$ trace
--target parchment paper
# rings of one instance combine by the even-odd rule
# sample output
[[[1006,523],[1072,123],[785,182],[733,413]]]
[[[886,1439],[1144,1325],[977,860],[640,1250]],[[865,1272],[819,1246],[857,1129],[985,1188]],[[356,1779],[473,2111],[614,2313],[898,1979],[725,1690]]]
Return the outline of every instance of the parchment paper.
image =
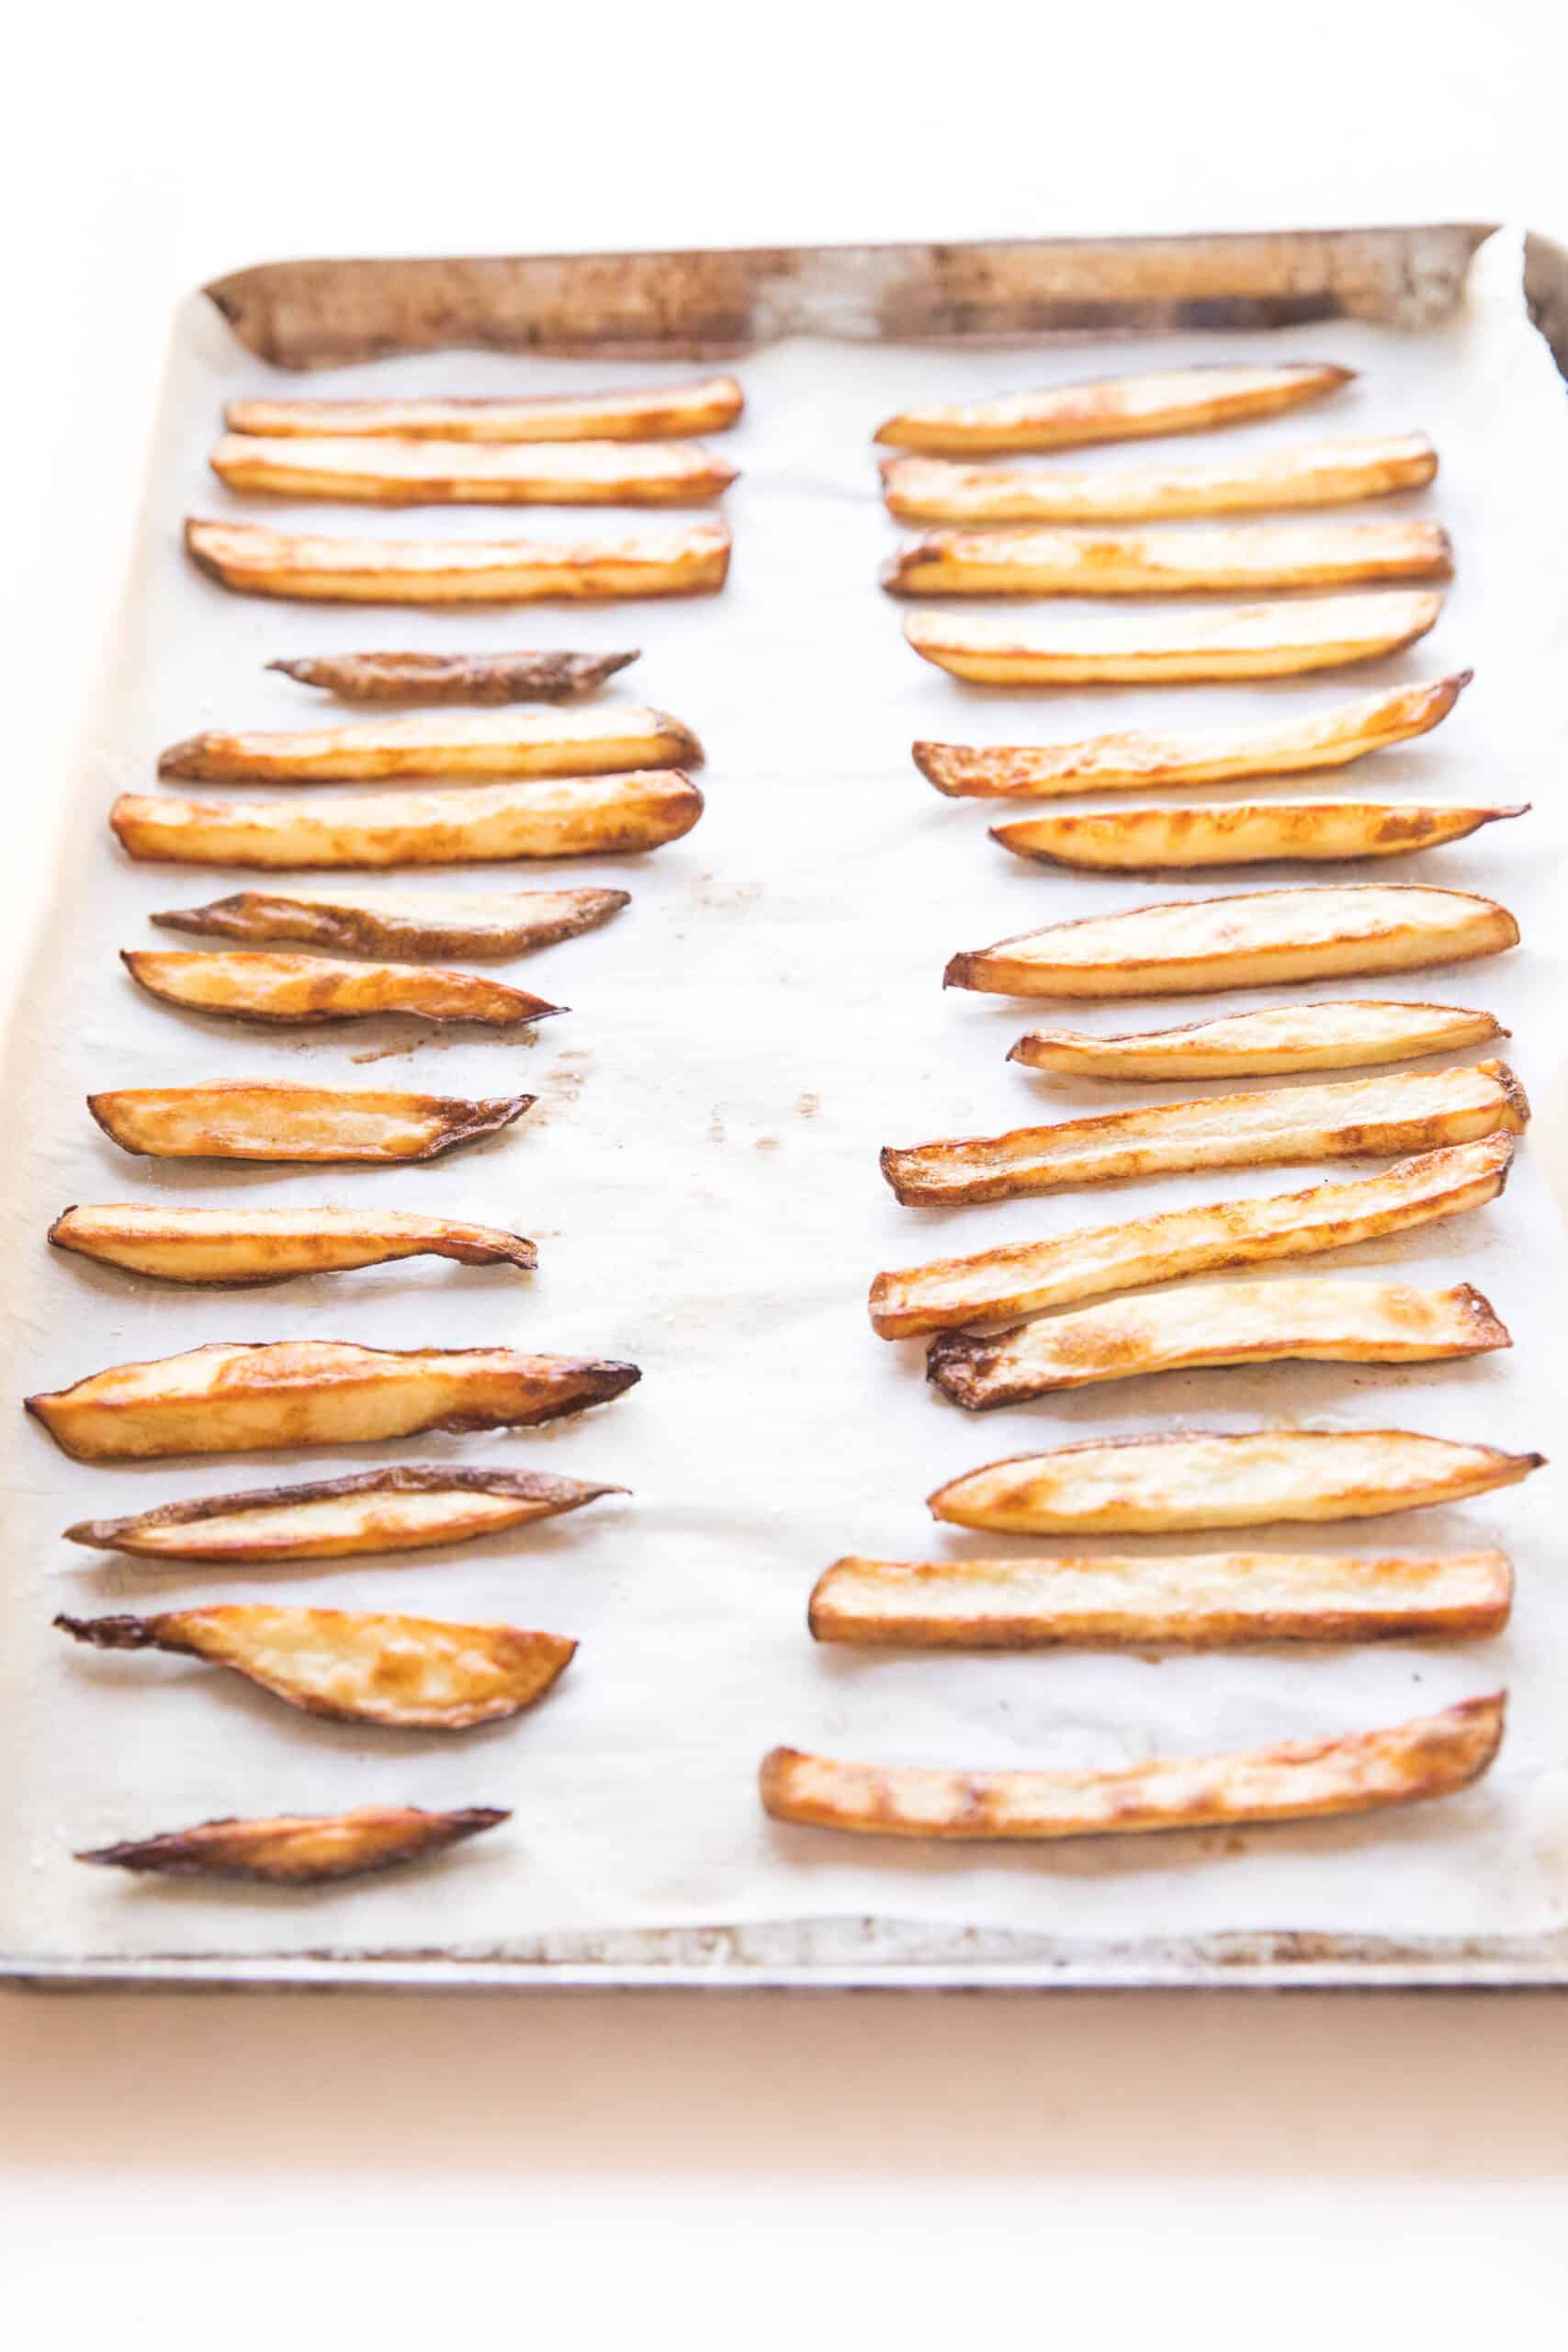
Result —
[[[748,360],[730,589],[694,603],[436,615],[237,599],[195,573],[177,544],[187,510],[366,534],[486,537],[614,527],[614,515],[368,511],[230,499],[205,468],[224,397],[273,387],[199,300],[180,319],[139,571],[59,867],[51,922],[14,1013],[6,1069],[11,1532],[0,1677],[0,1942],[26,1955],[491,1949],[546,1931],[871,1914],[1108,1938],[1290,1927],[1399,1935],[1528,1932],[1568,1924],[1568,1623],[1559,1475],[1448,1511],[1236,1540],[1351,1551],[1506,1544],[1520,1575],[1514,1626],[1500,1642],[1182,1658],[1139,1655],[919,1658],[817,1649],[803,1621],[814,1577],[840,1552],[916,1558],[1014,1546],[937,1532],[922,1502],[936,1483],[998,1456],[1092,1434],[1172,1427],[1382,1426],[1558,1451],[1564,1322],[1561,1225],[1541,1171],[1564,1115],[1562,651],[1568,639],[1568,422],[1562,387],[1522,312],[1515,238],[1482,254],[1465,313],[1418,340],[1348,322],[1262,337],[985,353],[790,344]],[[997,742],[1302,709],[1472,663],[1477,682],[1436,736],[1348,771],[1257,789],[1535,801],[1531,817],[1375,873],[1495,894],[1521,917],[1523,949],[1476,967],[1318,989],[1493,1007],[1539,1114],[1505,1202],[1456,1222],[1315,1263],[1325,1281],[1378,1270],[1482,1286],[1515,1332],[1512,1354],[1405,1373],[1306,1365],[1120,1383],[985,1419],[962,1415],[924,1385],[922,1349],[876,1340],[863,1302],[874,1270],[1211,1197],[1287,1190],[1331,1169],[1167,1179],[950,1213],[901,1211],[878,1178],[877,1147],[1184,1094],[1032,1079],[1002,1057],[1038,1010],[940,989],[949,953],[1077,913],[1310,877],[1264,870],[1169,886],[1030,870],[986,839],[996,809],[940,800],[908,763],[915,735]],[[651,858],[475,872],[474,888],[624,882],[635,903],[612,927],[512,967],[519,980],[573,1007],[530,1043],[422,1041],[403,1024],[272,1036],[160,1008],[123,976],[115,950],[160,939],[147,917],[255,877],[130,865],[103,822],[115,791],[148,788],[160,746],[209,724],[310,725],[333,707],[262,668],[272,655],[400,646],[642,646],[613,695],[671,707],[705,738],[708,813],[693,836]],[[1247,354],[1346,359],[1366,372],[1334,403],[1226,437],[1247,450],[1333,434],[1425,427],[1443,455],[1429,510],[1454,531],[1460,573],[1436,634],[1402,662],[1275,687],[1013,693],[964,689],[912,656],[874,575],[895,537],[878,502],[869,433],[897,405],[1120,368]],[[1507,1683],[1508,1740],[1489,1780],[1447,1804],[1339,1825],[1014,1849],[934,1849],[771,1826],[756,1804],[757,1760],[777,1740],[885,1761],[1105,1765],[1371,1726]],[[211,1340],[299,1336],[394,1346],[504,1343],[636,1358],[645,1379],[626,1400],[551,1431],[121,1467],[71,1464],[19,1409],[22,1393]],[[515,1723],[458,1736],[387,1734],[313,1721],[195,1661],[85,1653],[50,1628],[50,1615],[259,1598],[516,1622],[579,1635],[579,1657],[548,1700]],[[138,1566],[62,1543],[69,1521],[393,1460],[536,1464],[626,1484],[631,1498],[476,1547],[247,1576]],[[46,1250],[45,1227],[67,1203],[121,1200],[405,1205],[505,1223],[540,1242],[536,1277],[421,1262],[233,1295],[154,1287]],[[89,1089],[243,1075],[543,1097],[521,1127],[428,1169],[295,1172],[128,1159],[88,1119]],[[508,1827],[424,1869],[310,1895],[138,1882],[77,1866],[70,1849],[229,1813],[333,1810],[368,1801],[510,1804]],[[606,369],[460,354],[310,379],[310,390],[483,392],[603,380]],[[1258,998],[1075,1008],[1072,1021],[1104,1031],[1194,1018]]]

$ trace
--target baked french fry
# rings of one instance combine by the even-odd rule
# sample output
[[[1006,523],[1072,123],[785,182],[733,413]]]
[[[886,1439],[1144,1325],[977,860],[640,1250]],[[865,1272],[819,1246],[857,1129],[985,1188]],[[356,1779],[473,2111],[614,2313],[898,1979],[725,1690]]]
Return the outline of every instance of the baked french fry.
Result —
[[[1370,1179],[1320,1184],[1301,1192],[1213,1202],[1118,1224],[1074,1229],[1048,1240],[1021,1243],[878,1274],[871,1286],[870,1311],[874,1329],[888,1340],[1009,1318],[1181,1277],[1316,1255],[1445,1219],[1494,1200],[1504,1190],[1515,1148],[1511,1135],[1499,1131],[1482,1141],[1404,1159]]]
[[[1066,743],[979,747],[920,741],[911,746],[915,763],[934,787],[952,797],[1043,798],[1086,791],[1209,784],[1271,775],[1287,775],[1341,767],[1381,749],[1427,733],[1447,717],[1473,673],[1466,670],[1439,680],[1357,699],[1318,715],[1224,728],[1112,733]]]
[[[703,748],[694,734],[671,715],[652,708],[605,705],[578,709],[545,708],[394,716],[331,728],[277,731],[208,731],[170,747],[159,756],[159,775],[178,780],[267,783],[368,781],[413,777],[558,777],[700,763]]]
[[[294,942],[366,956],[423,959],[458,955],[475,958],[511,957],[570,939],[604,923],[631,902],[628,892],[586,888],[556,892],[425,893],[354,895],[243,891],[197,908],[160,911],[150,918],[164,929],[254,944]]]
[[[388,1211],[364,1213],[334,1208],[256,1209],[244,1203],[223,1208],[188,1208],[140,1202],[69,1207],[50,1227],[48,1239],[58,1248],[155,1279],[187,1284],[242,1287],[275,1283],[303,1274],[348,1270],[427,1254],[470,1265],[509,1264],[526,1271],[537,1264],[534,1242],[499,1228],[438,1217]]]
[[[139,860],[259,868],[385,868],[644,853],[662,846],[688,833],[703,813],[703,795],[682,772],[671,769],[615,775],[351,795],[303,793],[268,800],[222,802],[126,794],[114,803],[108,822],[129,854]]]
[[[1150,1081],[1250,1075],[1271,1075],[1392,1063],[1502,1039],[1511,1034],[1489,1013],[1461,1008],[1398,1001],[1345,1001],[1280,1006],[1175,1028],[1100,1037],[1065,1029],[1027,1032],[1010,1051],[1009,1059],[1042,1071],[1089,1078]]]
[[[1353,379],[1356,371],[1333,364],[1289,362],[1269,365],[1218,364],[1134,374],[1033,390],[964,403],[926,403],[902,412],[881,424],[875,441],[907,451],[956,456],[1036,451],[1209,429],[1273,414],[1331,393]]]
[[[939,1142],[881,1152],[882,1171],[900,1203],[915,1205],[972,1204],[1162,1172],[1428,1151],[1503,1132],[1519,1134],[1529,1120],[1529,1102],[1512,1070],[1499,1062],[1425,1072],[1397,1071],[1331,1084],[1215,1096],[1011,1131],[999,1136]]]
[[[1364,1813],[1453,1793],[1484,1774],[1502,1743],[1506,1694],[1499,1692],[1381,1730],[1216,1757],[1160,1758],[1122,1770],[965,1772],[869,1765],[775,1747],[761,1767],[761,1799],[766,1812],[778,1820],[855,1832],[957,1840],[1035,1839],[1288,1821]]]
[[[694,442],[668,441],[637,449],[615,441],[489,446],[404,436],[265,436],[228,434],[220,441],[209,462],[220,480],[236,491],[395,507],[425,505],[687,506],[711,503],[737,478],[737,469]]]
[[[111,1139],[131,1154],[159,1158],[377,1164],[428,1160],[508,1126],[537,1099],[529,1094],[479,1100],[378,1090],[314,1088],[263,1081],[231,1080],[194,1086],[112,1090],[85,1098],[92,1116]]]
[[[1510,1454],[1491,1446],[1464,1444],[1399,1430],[1327,1430],[1286,1428],[1232,1434],[1179,1430],[1156,1435],[1095,1439],[991,1464],[947,1483],[927,1498],[933,1518],[963,1528],[1013,1533],[1153,1533],[1360,1519],[1451,1502],[1517,1483],[1544,1464],[1540,1453]]]
[[[531,1426],[610,1400],[637,1383],[639,1369],[629,1363],[526,1353],[502,1349],[379,1351],[336,1341],[212,1343],[169,1358],[114,1366],[59,1392],[40,1393],[24,1401],[65,1453],[79,1460],[141,1459],[315,1444],[344,1445],[429,1432]]]
[[[578,1645],[568,1638],[502,1624],[464,1624],[409,1615],[261,1605],[222,1605],[144,1615],[112,1615],[85,1620],[60,1613],[53,1623],[82,1644],[107,1650],[159,1649],[229,1668],[294,1707],[329,1719],[397,1728],[457,1730],[513,1716],[536,1702],[566,1669]]]
[[[76,1853],[75,1860],[139,1872],[295,1887],[327,1883],[412,1863],[510,1819],[509,1809],[479,1806],[434,1813],[412,1807],[365,1806],[333,1817],[283,1816],[246,1820],[231,1817]]]
[[[1269,1282],[1226,1282],[1181,1286],[1170,1292],[1116,1299],[1066,1315],[981,1336],[946,1330],[931,1340],[927,1377],[952,1401],[971,1411],[989,1410],[1068,1389],[1153,1373],[1293,1361],[1399,1364],[1464,1357],[1512,1345],[1509,1335],[1483,1296],[1468,1283],[1438,1292],[1399,1283],[1337,1282],[1306,1276]]]
[[[303,400],[246,399],[227,403],[224,423],[232,433],[284,436],[393,436],[470,442],[534,443],[593,440],[650,441],[725,429],[738,422],[744,397],[736,379],[721,376],[682,384],[658,384],[586,392],[570,391],[500,399]]]
[[[121,950],[121,958],[131,977],[152,996],[177,1008],[265,1024],[304,1026],[397,1013],[439,1024],[468,1023],[509,1030],[536,1023],[566,1009],[486,977],[423,966],[389,963],[343,964],[325,957],[297,954]]]
[[[729,530],[720,521],[649,528],[615,537],[575,540],[380,540],[283,533],[260,526],[191,517],[186,524],[186,548],[200,571],[236,593],[312,601],[404,605],[504,604],[685,595],[715,592],[725,584],[731,547]]]
[[[1429,521],[1380,521],[1185,526],[1140,529],[933,530],[901,548],[884,570],[881,582],[890,594],[1044,597],[1184,594],[1286,589],[1331,589],[1381,582],[1448,578],[1452,572],[1452,549],[1446,532]]]
[[[1519,927],[1505,908],[1482,897],[1409,884],[1289,888],[1203,900],[1170,902],[1071,921],[952,958],[943,983],[998,994],[1092,999],[1207,993],[1333,976],[1349,977],[1467,961],[1517,945]]]
[[[964,680],[992,684],[1201,682],[1299,674],[1373,660],[1404,649],[1429,632],[1441,613],[1443,597],[1434,591],[1370,590],[1355,594],[1146,612],[996,616],[963,612],[914,612],[903,622],[905,638],[918,655]]]
[[[555,702],[592,692],[639,657],[636,650],[601,654],[574,651],[526,651],[490,654],[444,655],[407,650],[274,660],[266,667],[350,702],[500,705],[536,700]]]
[[[1077,471],[1062,467],[967,466],[940,459],[908,457],[881,461],[884,501],[895,518],[911,523],[1089,523],[1199,517],[1223,514],[1333,506],[1426,486],[1436,475],[1438,458],[1426,435],[1414,434],[1328,441],[1199,462],[1149,461],[1122,469]]]
[[[990,828],[993,840],[1016,855],[1039,864],[1093,871],[1174,871],[1283,862],[1341,862],[1408,854],[1465,838],[1488,823],[1529,814],[1529,804],[1473,806],[1448,803],[1305,800],[1221,803],[1089,812],[1055,813]]]
[[[1507,1624],[1514,1578],[1505,1554],[1487,1551],[1443,1556],[1354,1558],[1276,1553],[897,1562],[852,1557],[837,1561],[816,1583],[807,1610],[810,1632],[820,1642],[851,1645],[976,1651],[1158,1645],[1206,1650],[1280,1642],[1336,1643],[1492,1635]]]
[[[468,1542],[568,1512],[625,1489],[547,1475],[442,1466],[378,1469],[328,1481],[210,1497],[121,1518],[81,1521],[64,1531],[67,1539],[88,1547],[160,1561],[198,1561],[213,1566],[242,1566],[405,1552]]]

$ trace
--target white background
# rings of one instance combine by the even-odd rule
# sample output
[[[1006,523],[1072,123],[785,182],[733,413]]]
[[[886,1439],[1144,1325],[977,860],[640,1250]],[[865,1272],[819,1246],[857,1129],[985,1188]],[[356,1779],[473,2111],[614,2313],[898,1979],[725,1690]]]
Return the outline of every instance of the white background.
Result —
[[[0,2002],[0,2211],[6,2319],[45,2319],[54,2341],[323,2343],[572,2333],[591,2344],[665,2321],[694,2343],[942,2337],[1003,2328],[1092,2343],[1376,2343],[1396,2327],[1435,2342],[1550,2342],[1561,2326],[1568,2128],[1568,2008],[1549,2001],[779,1999],[469,2002],[10,1998]],[[1515,0],[1382,0],[1288,8],[1129,0],[1110,10],[733,8],[367,10],[276,0],[257,12],[165,6],[35,11],[8,41],[6,152],[7,557],[1,570],[15,888],[25,883],[28,811],[60,786],[130,537],[170,304],[220,269],[285,254],[1160,230],[1452,217],[1521,219],[1568,235],[1562,10]]]

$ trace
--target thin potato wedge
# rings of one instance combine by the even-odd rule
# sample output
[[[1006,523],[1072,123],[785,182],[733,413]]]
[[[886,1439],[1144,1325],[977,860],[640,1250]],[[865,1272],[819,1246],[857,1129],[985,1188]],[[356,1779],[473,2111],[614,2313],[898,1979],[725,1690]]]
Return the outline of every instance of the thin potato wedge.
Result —
[[[825,1571],[809,1597],[808,1627],[818,1641],[849,1645],[974,1651],[1151,1645],[1212,1650],[1277,1642],[1351,1643],[1383,1639],[1478,1638],[1500,1633],[1509,1619],[1514,1577],[1505,1554],[1487,1551],[1446,1556],[1350,1558],[1336,1555],[1240,1554],[986,1559],[919,1564],[845,1557]]]
[[[883,571],[883,585],[890,594],[1047,597],[1179,594],[1285,589],[1331,589],[1377,582],[1448,578],[1452,572],[1452,550],[1447,533],[1433,522],[1380,520],[1195,526],[1123,531],[1055,529],[973,532],[938,528],[902,548]]]
[[[489,978],[424,966],[390,963],[344,964],[324,957],[298,954],[121,950],[121,960],[137,983],[160,1001],[186,1010],[266,1024],[302,1026],[397,1014],[437,1023],[473,1023],[495,1029],[516,1029],[558,1013],[566,1009]]]
[[[1517,945],[1519,927],[1506,909],[1485,898],[1411,884],[1280,888],[1213,899],[1170,902],[1071,921],[952,958],[943,983],[998,994],[1092,999],[1207,993],[1332,976],[1358,976],[1472,960]]]
[[[973,466],[914,457],[884,459],[881,468],[885,503],[895,518],[912,523],[1089,523],[1199,517],[1223,514],[1331,506],[1424,487],[1438,472],[1438,455],[1424,434],[1328,441],[1194,463],[1152,461],[1118,470],[1077,471],[1062,467]]]
[[[1529,1119],[1529,1102],[1512,1071],[1500,1062],[1427,1072],[1397,1071],[1338,1083],[1216,1096],[1016,1130],[997,1137],[960,1139],[881,1152],[882,1171],[900,1203],[914,1205],[973,1204],[1161,1172],[1422,1152],[1471,1142],[1497,1132],[1521,1133]]]
[[[86,1097],[89,1113],[112,1140],[132,1154],[160,1158],[383,1164],[427,1160],[504,1128],[523,1114],[537,1098],[528,1094],[481,1100],[376,1090],[314,1088],[263,1081],[232,1080],[183,1087],[114,1090]]]
[[[235,491],[395,507],[425,505],[687,506],[712,503],[736,480],[738,469],[694,442],[668,441],[634,449],[615,441],[520,445],[444,442],[413,436],[265,436],[226,434],[209,460],[219,478]]]
[[[588,392],[564,391],[508,399],[299,400],[247,399],[228,403],[224,422],[232,433],[283,436],[393,436],[470,442],[530,443],[594,440],[650,441],[725,429],[736,424],[744,406],[741,386],[732,377],[721,376],[682,384],[656,384]]]
[[[328,1883],[409,1864],[500,1825],[510,1817],[509,1809],[479,1806],[434,1813],[412,1807],[367,1806],[333,1816],[281,1816],[246,1820],[231,1817],[76,1853],[75,1860],[139,1872],[293,1887]]]
[[[188,1208],[142,1203],[116,1203],[68,1208],[50,1227],[48,1239],[58,1248],[155,1279],[186,1284],[244,1287],[287,1280],[300,1275],[353,1269],[427,1254],[470,1265],[508,1264],[528,1271],[537,1263],[534,1242],[496,1227],[389,1211],[363,1213],[335,1208],[255,1209],[243,1203],[220,1209]]]
[[[695,734],[669,714],[649,707],[605,706],[567,710],[554,708],[396,716],[331,728],[275,731],[208,731],[170,747],[158,759],[159,775],[177,780],[284,783],[385,780],[397,778],[570,776],[700,763],[703,753]]]
[[[1289,362],[1270,365],[1220,364],[1141,373],[1040,389],[964,403],[929,403],[901,413],[883,424],[874,436],[878,444],[922,453],[956,456],[1034,451],[1203,430],[1274,414],[1333,392],[1353,379],[1356,371],[1333,364]]]
[[[108,822],[129,854],[138,860],[270,869],[311,868],[370,869],[645,853],[681,839],[704,812],[703,794],[681,770],[670,769],[615,775],[358,795],[302,795],[270,800],[221,802],[126,794],[114,803]]]
[[[962,1772],[869,1765],[775,1747],[762,1762],[761,1803],[774,1819],[854,1832],[956,1840],[1034,1839],[1298,1820],[1364,1813],[1454,1793],[1484,1774],[1501,1746],[1506,1694],[1498,1692],[1385,1729],[1216,1757],[1157,1759],[1122,1770]]]
[[[200,571],[236,593],[312,601],[412,605],[504,604],[685,595],[716,592],[724,585],[732,545],[728,526],[718,522],[647,529],[616,537],[572,541],[377,540],[283,533],[260,526],[191,517],[186,524],[186,548]]]
[[[639,657],[637,650],[599,654],[578,651],[523,651],[493,654],[444,655],[406,650],[273,660],[266,667],[351,702],[499,705],[535,700],[555,702],[592,692]]]
[[[1429,683],[1356,699],[1314,717],[1216,729],[1113,733],[1066,743],[982,748],[922,741],[912,745],[914,763],[938,791],[957,797],[1055,797],[1080,791],[1195,785],[1337,768],[1386,747],[1428,732],[1447,717],[1473,673],[1466,671]]]
[[[952,1401],[972,1411],[991,1410],[1067,1389],[1154,1373],[1294,1361],[1398,1364],[1460,1358],[1511,1346],[1510,1336],[1484,1297],[1468,1283],[1438,1292],[1399,1283],[1337,1282],[1306,1276],[1275,1281],[1202,1283],[1111,1302],[982,1337],[952,1331],[937,1334],[928,1351],[928,1378]]]
[[[1091,871],[1175,871],[1284,862],[1342,862],[1409,854],[1465,838],[1489,823],[1529,814],[1529,804],[1472,806],[1438,802],[1300,801],[1217,803],[1107,811],[1055,813],[990,828],[992,838],[1012,854],[1033,863]]]
[[[314,1444],[344,1445],[428,1432],[536,1425],[617,1397],[641,1377],[630,1363],[525,1353],[504,1349],[379,1351],[335,1341],[212,1343],[169,1358],[114,1366],[61,1391],[32,1396],[25,1402],[65,1453],[79,1460],[140,1459]]]
[[[354,895],[243,891],[197,908],[155,912],[152,922],[179,932],[254,944],[294,942],[364,956],[419,959],[460,956],[478,958],[512,957],[572,938],[604,923],[631,902],[623,890],[584,888],[554,892],[429,893]]]
[[[1463,1444],[1399,1430],[1344,1430],[1264,1429],[1239,1434],[1179,1430],[1149,1436],[1091,1439],[1046,1452],[997,1462],[949,1482],[927,1498],[933,1518],[965,1528],[1015,1533],[1154,1533],[1361,1519],[1456,1501],[1519,1482],[1545,1463],[1540,1453],[1510,1454],[1490,1446]]]
[[[107,1650],[158,1649],[227,1667],[296,1708],[333,1720],[400,1728],[458,1730],[515,1715],[540,1699],[564,1671],[578,1645],[570,1639],[502,1624],[463,1624],[414,1616],[333,1610],[230,1604],[141,1616],[116,1615],[84,1620],[60,1613],[53,1623],[83,1644]]]
[[[1396,1001],[1345,1001],[1281,1006],[1168,1029],[1101,1037],[1063,1029],[1028,1032],[1012,1046],[1008,1059],[1042,1071],[1089,1078],[1155,1081],[1251,1075],[1271,1075],[1392,1063],[1490,1042],[1510,1035],[1491,1014],[1462,1008]]]
[[[210,1566],[251,1566],[400,1553],[471,1541],[576,1510],[625,1489],[547,1475],[441,1466],[378,1469],[329,1481],[220,1495],[162,1507],[125,1518],[81,1521],[64,1531],[67,1539],[88,1547],[160,1561],[199,1561]]]
[[[1512,1136],[1501,1131],[1481,1141],[1403,1160],[1370,1179],[1322,1184],[1300,1192],[1210,1203],[1118,1224],[1076,1229],[1045,1241],[1020,1243],[877,1275],[870,1290],[873,1328],[889,1340],[1021,1316],[1157,1283],[1334,1250],[1447,1218],[1495,1199],[1505,1187],[1515,1148]]]
[[[1353,664],[1399,651],[1426,635],[1440,617],[1443,597],[1432,591],[1368,590],[1361,594],[1132,614],[996,617],[967,613],[916,612],[904,622],[904,636],[918,655],[964,680],[990,684],[1197,682],[1299,674]]]

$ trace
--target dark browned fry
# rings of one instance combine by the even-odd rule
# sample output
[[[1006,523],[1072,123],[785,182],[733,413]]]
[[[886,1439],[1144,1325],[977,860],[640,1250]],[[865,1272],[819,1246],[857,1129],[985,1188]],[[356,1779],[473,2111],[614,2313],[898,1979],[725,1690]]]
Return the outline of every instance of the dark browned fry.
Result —
[[[498,705],[531,700],[559,701],[592,692],[639,657],[635,650],[601,654],[575,651],[523,651],[490,654],[442,655],[405,650],[274,660],[265,666],[350,702]]]
[[[149,1873],[245,1882],[291,1887],[320,1884],[373,1873],[411,1863],[500,1825],[510,1817],[510,1809],[481,1806],[434,1813],[412,1807],[366,1806],[333,1817],[284,1816],[247,1820],[230,1817],[75,1854],[78,1860]]]
[[[184,933],[221,937],[254,944],[289,941],[357,955],[420,959],[451,956],[508,957],[559,943],[600,925],[630,903],[630,893],[618,889],[585,888],[560,891],[394,893],[362,895],[246,890],[197,908],[155,912],[152,922]]]

